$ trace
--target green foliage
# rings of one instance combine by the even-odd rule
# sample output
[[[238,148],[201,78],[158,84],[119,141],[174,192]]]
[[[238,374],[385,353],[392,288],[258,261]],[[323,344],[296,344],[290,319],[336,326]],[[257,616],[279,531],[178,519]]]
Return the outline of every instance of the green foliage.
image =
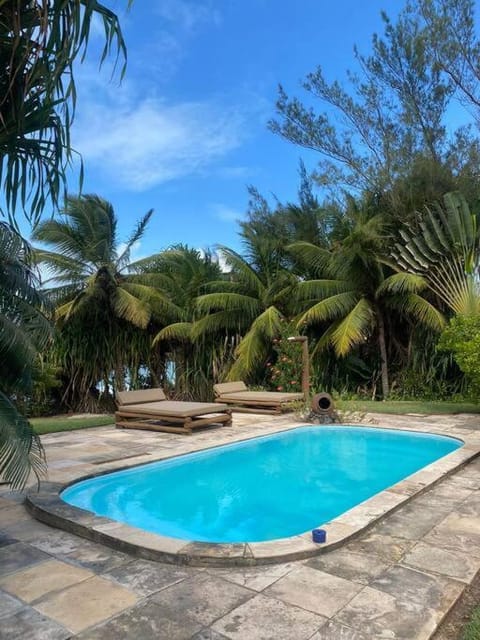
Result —
[[[480,262],[480,230],[477,223],[477,216],[471,212],[467,202],[461,193],[446,193],[442,203],[436,203],[431,207],[426,207],[417,227],[408,226],[400,231],[402,241],[395,244],[392,254],[398,267],[421,277],[426,285],[453,313],[466,314],[476,314],[480,309],[480,293],[476,275]]]
[[[118,20],[115,14],[102,4],[94,0],[36,0],[32,2],[19,2],[15,0],[3,0],[0,5],[0,181],[10,221],[14,220],[16,205],[21,204],[29,218],[36,224],[49,198],[56,206],[65,189],[67,168],[71,162],[70,129],[73,120],[76,98],[74,61],[85,56],[91,30],[98,19],[103,28],[104,48],[101,54],[102,63],[113,49],[126,60],[126,49]]]
[[[30,246],[18,234],[15,230],[5,223],[0,223],[0,359],[2,366],[0,377],[0,477],[11,483],[12,488],[22,488],[26,483],[31,471],[39,478],[45,468],[43,449],[27,420],[19,413],[12,401],[14,397],[30,392],[32,384],[32,368],[37,352],[45,347],[51,336],[51,327],[42,311],[43,299],[37,289],[37,280],[32,265]]]
[[[438,345],[438,349],[451,351],[460,369],[465,375],[473,390],[477,395],[480,391],[480,315],[469,316],[461,315],[457,315],[451,319],[447,327],[441,335]]]
[[[66,380],[64,399],[72,409],[90,410],[98,406],[95,388],[102,381],[105,397],[111,387],[122,390],[127,373],[136,379],[139,369],[149,361],[152,323],[165,324],[181,317],[181,310],[166,293],[151,284],[156,274],[142,275],[139,264],[130,262],[131,248],[144,234],[152,214],[151,210],[139,220],[121,252],[117,235],[117,221],[112,205],[95,194],[67,198],[61,219],[50,219],[40,223],[34,233],[34,238],[57,250],[36,249],[36,261],[47,266],[51,274],[47,295],[54,305],[59,335],[56,342],[58,359],[56,364],[61,367]]]

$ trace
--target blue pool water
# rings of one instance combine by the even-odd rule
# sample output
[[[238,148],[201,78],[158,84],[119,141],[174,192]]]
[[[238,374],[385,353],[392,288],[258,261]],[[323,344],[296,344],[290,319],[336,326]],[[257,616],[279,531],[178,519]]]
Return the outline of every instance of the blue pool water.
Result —
[[[461,446],[462,442],[453,438],[401,431],[353,427],[309,426],[150,464],[89,479],[70,486],[61,495],[67,503],[145,530],[176,538],[212,542],[248,542],[269,540],[299,534],[329,521],[352,507]]]

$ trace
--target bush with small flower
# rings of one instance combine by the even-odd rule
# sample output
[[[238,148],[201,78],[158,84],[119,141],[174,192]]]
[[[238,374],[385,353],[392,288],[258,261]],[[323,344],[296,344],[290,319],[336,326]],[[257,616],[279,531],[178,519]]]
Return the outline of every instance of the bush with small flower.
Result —
[[[294,335],[295,331],[290,325],[286,325],[279,338],[273,341],[274,356],[271,362],[266,363],[269,371],[269,379],[272,390],[291,392],[301,392],[302,366],[302,352],[299,344],[287,340],[288,336]]]

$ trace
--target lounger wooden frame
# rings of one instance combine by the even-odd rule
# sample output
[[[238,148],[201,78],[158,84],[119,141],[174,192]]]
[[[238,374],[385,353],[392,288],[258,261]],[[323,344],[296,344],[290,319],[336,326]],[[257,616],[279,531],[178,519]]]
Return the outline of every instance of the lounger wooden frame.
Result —
[[[285,411],[292,410],[292,403],[300,402],[304,399],[302,393],[258,392],[249,391],[245,384],[241,381],[228,383],[221,383],[214,385],[214,391],[216,395],[215,402],[219,403],[232,405],[233,411],[247,413],[271,414],[278,415]]]
[[[162,389],[151,389],[142,391],[121,392],[117,394],[118,409],[115,414],[117,428],[145,429],[166,432],[184,434],[191,434],[193,429],[197,427],[215,424],[223,424],[229,427],[232,423],[232,410],[225,405],[217,406],[212,403],[194,403],[178,401],[168,401]]]

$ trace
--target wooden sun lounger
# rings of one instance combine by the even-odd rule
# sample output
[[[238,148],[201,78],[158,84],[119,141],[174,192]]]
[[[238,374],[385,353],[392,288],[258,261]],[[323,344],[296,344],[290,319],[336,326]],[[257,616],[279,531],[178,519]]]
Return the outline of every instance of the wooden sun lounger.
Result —
[[[117,428],[126,428],[145,429],[185,434],[191,434],[193,428],[214,424],[224,424],[228,426],[232,423],[231,409],[225,404],[220,405],[213,403],[175,401],[167,400],[162,388],[144,390],[117,392],[116,397],[118,408],[115,414]]]
[[[292,409],[292,403],[304,400],[303,393],[257,391],[250,391],[242,381],[237,382],[214,384],[214,390],[216,397],[215,402],[232,405],[234,411],[250,413],[275,414],[279,414],[285,410]]]

